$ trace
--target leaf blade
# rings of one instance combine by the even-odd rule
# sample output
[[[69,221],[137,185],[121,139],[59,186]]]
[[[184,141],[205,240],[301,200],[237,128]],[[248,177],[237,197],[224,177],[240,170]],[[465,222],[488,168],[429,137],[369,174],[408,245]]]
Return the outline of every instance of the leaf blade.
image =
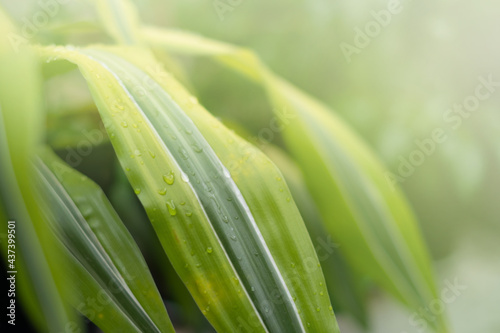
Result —
[[[271,206],[259,196],[270,180],[269,176],[256,177],[266,173],[249,168],[233,169],[240,172],[251,172],[249,178],[232,179],[236,174],[229,173],[220,158],[226,163],[242,156],[233,148],[221,143],[220,136],[236,141],[254,154],[259,163],[263,164],[275,183],[279,173],[263,155],[230,133],[203,109],[169,75],[161,75],[143,66],[143,71],[105,51],[85,50],[73,58],[79,65],[90,86],[121,163],[145,208],[168,255],[177,271],[214,327],[223,331],[252,327],[259,331],[311,331],[325,329],[334,332],[338,330],[328,298],[312,294],[313,284],[325,283],[313,247],[293,201],[282,197]],[[283,272],[296,271],[289,266],[294,260],[303,271],[300,282],[294,282]],[[105,99],[113,94],[120,97],[121,108],[132,112],[113,111],[113,102]],[[147,54],[130,52],[127,58],[142,64],[148,58]],[[145,83],[154,92],[147,95],[147,101],[141,101],[140,88],[144,88]],[[290,246],[271,233],[278,229],[283,237],[290,240]],[[304,258],[314,262],[315,269],[305,271]],[[291,289],[303,310],[300,314],[292,299]],[[113,92],[112,85],[106,89],[109,80],[119,83],[120,88]],[[231,238],[230,232],[244,234],[236,243]],[[272,303],[267,292],[275,292],[279,301]],[[236,291],[236,295],[223,292],[222,284]],[[164,199],[163,186],[168,187],[167,193],[175,192],[175,197],[168,196]],[[240,312],[230,310],[230,304],[240,306]],[[252,214],[271,217],[267,220],[254,218]],[[201,245],[192,243],[184,246],[181,241],[199,241]],[[238,225],[229,217],[238,217],[242,222]],[[161,124],[167,125],[171,132],[161,130]],[[217,296],[207,283],[216,285]],[[186,249],[194,249],[194,261]],[[217,263],[210,269],[204,267],[207,263]],[[244,251],[238,259],[238,247]],[[285,252],[294,248],[293,255]],[[136,147],[127,152],[125,147]],[[305,245],[297,250],[296,244]],[[285,218],[289,218],[289,231]],[[192,164],[184,161],[194,159]],[[253,203],[250,211],[248,202]],[[143,76],[145,71],[151,76]],[[265,221],[275,221],[273,225]],[[196,223],[196,228],[188,226]],[[251,181],[257,185],[252,188]]]
[[[251,51],[184,32],[146,27],[142,29],[142,37],[151,44],[163,46],[172,52],[213,57],[224,65],[263,86],[267,91],[276,111],[286,108],[294,115],[294,119],[284,126],[284,138],[304,172],[306,180],[311,189],[328,229],[343,244],[342,248],[356,269],[371,277],[405,304],[414,309],[425,306],[438,296],[433,278],[430,261],[411,210],[403,195],[397,188],[393,190],[386,179],[384,169],[365,144],[329,109],[275,75],[263,65]],[[444,332],[448,330],[446,320],[442,314],[435,323],[431,318],[426,318],[436,330]]]
[[[148,268],[136,244],[100,188],[89,179],[66,165],[49,150],[45,149],[39,153],[34,166],[44,195],[40,197],[45,204],[45,212],[55,223],[54,229],[58,236],[60,249],[68,256],[69,268],[65,272],[79,284],[74,286],[77,297],[72,300],[76,308],[105,331],[118,332],[124,331],[175,332],[167,314]],[[89,299],[97,299],[100,306],[84,303]]]

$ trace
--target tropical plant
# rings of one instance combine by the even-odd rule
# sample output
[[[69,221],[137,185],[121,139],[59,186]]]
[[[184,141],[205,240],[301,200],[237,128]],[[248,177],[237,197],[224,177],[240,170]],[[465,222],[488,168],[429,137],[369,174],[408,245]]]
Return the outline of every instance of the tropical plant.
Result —
[[[400,190],[387,181],[384,168],[368,147],[332,110],[271,72],[252,51],[185,32],[141,25],[132,3],[107,0],[94,2],[101,23],[84,32],[92,42],[81,46],[49,44],[70,38],[63,34],[76,28],[69,25],[45,31],[45,39],[26,43],[3,12],[0,29],[5,37],[0,44],[1,168],[1,217],[17,221],[18,270],[30,273],[20,276],[21,301],[34,326],[40,331],[57,332],[84,325],[74,310],[94,322],[103,332],[171,332],[175,330],[141,251],[155,252],[154,264],[171,283],[167,285],[184,311],[192,311],[189,295],[182,294],[181,280],[205,317],[217,332],[339,332],[333,310],[350,312],[362,323],[367,324],[364,301],[368,290],[367,281],[378,285],[414,311],[438,298],[430,261],[409,205]],[[276,114],[270,129],[283,135],[283,148],[268,145],[259,149],[242,138],[245,124],[225,124],[210,113],[197,101],[178,55],[208,56],[264,89]],[[80,173],[82,159],[62,161],[52,150],[64,157],[62,146],[83,151],[84,146],[103,168],[116,157],[121,168],[113,169],[117,186],[134,192],[143,208],[137,206],[134,197],[114,195]],[[55,82],[74,82],[75,65],[85,80],[92,97],[92,104],[73,102],[58,112],[44,107],[42,89]],[[123,223],[129,214],[141,214],[143,209],[155,232],[136,235],[127,230],[151,229],[136,223]],[[436,332],[448,332],[445,315],[426,319]],[[327,231],[334,241],[325,256],[316,243]],[[159,241],[169,260],[157,253],[160,248],[137,243]],[[99,156],[96,151],[110,142],[113,149]],[[65,133],[67,123],[86,127]],[[95,140],[82,141],[81,133],[91,132]]]

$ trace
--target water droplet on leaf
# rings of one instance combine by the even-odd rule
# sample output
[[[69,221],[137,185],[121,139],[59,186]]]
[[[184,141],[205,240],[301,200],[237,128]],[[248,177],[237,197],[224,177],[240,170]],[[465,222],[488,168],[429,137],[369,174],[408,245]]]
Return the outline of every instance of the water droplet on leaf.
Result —
[[[163,178],[163,179],[168,185],[172,185],[174,183],[175,177],[174,173],[175,172],[171,171],[169,173],[164,175]]]
[[[177,213],[175,205],[173,201],[174,200],[171,200],[167,202],[166,201],[166,205],[169,212],[171,216],[175,216]]]

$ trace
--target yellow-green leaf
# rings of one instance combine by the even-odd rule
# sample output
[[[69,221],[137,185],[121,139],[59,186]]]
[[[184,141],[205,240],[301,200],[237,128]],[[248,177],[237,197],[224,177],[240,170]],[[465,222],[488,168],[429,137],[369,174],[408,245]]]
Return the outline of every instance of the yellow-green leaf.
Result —
[[[218,331],[227,332],[243,331],[264,332],[338,332],[319,263],[305,226],[279,170],[259,151],[232,133],[213,117],[167,73],[163,71],[148,52],[133,48],[104,48],[70,49],[59,47],[47,47],[41,51],[48,56],[64,58],[77,64],[88,84],[121,164],[146,211],[170,260],[207,318]]]
[[[357,135],[328,108],[278,77],[268,70],[251,51],[184,32],[145,27],[141,31],[143,38],[152,45],[163,46],[169,51],[192,55],[211,56],[223,64],[265,87],[277,111],[284,109],[290,114],[290,118],[283,122],[283,133],[288,148],[295,157],[303,172],[304,176],[328,229],[340,244],[349,263],[362,274],[366,274],[412,309],[428,306],[430,302],[438,297],[428,254],[410,207],[400,190],[388,181],[383,166]],[[448,332],[445,314],[435,317],[430,315],[427,319],[437,332]]]

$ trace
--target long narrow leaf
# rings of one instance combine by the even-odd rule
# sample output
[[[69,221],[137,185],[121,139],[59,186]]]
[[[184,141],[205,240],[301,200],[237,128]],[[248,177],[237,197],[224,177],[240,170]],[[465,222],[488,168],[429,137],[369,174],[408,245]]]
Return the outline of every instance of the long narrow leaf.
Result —
[[[278,148],[269,144],[264,147],[264,151],[279,168],[282,172],[289,185],[292,194],[303,217],[314,245],[323,269],[327,285],[331,298],[333,307],[336,314],[346,312],[352,315],[363,327],[367,327],[368,323],[367,308],[367,285],[365,280],[360,275],[355,273],[347,263],[341,252],[340,245],[335,242],[328,233],[321,218],[320,214],[312,197],[306,186],[303,176],[299,168],[287,154]]]
[[[223,332],[245,331],[260,332],[337,332],[338,328],[329,300],[320,266],[306,229],[280,173],[262,153],[233,134],[207,112],[168,74],[158,70],[158,65],[148,53],[137,49],[99,48],[76,50],[50,47],[43,50],[46,55],[65,58],[77,64],[88,83],[123,168],[145,208],[163,246],[174,266],[202,310],[214,327]],[[113,53],[119,51],[127,57],[121,57]]]
[[[46,148],[35,161],[35,167],[40,183],[41,200],[46,203],[46,213],[56,225],[54,229],[58,235],[61,247],[68,258],[67,275],[73,279],[76,297],[72,300],[76,308],[99,326],[104,332],[174,332],[173,328],[148,268],[136,244],[100,188],[89,179],[66,165]],[[89,298],[95,302],[85,304]]]
[[[430,302],[438,297],[429,258],[413,215],[402,193],[389,182],[381,164],[366,145],[331,110],[270,72],[251,51],[181,31],[170,31],[149,27],[142,30],[143,37],[151,44],[157,46],[162,45],[172,52],[213,57],[223,64],[264,86],[267,90],[276,111],[285,108],[291,116],[283,121],[283,132],[286,143],[304,172],[305,177],[328,229],[342,246],[342,250],[350,263],[360,272],[371,277],[405,304],[414,309],[427,306]],[[445,318],[442,314],[436,319],[432,317],[426,318],[438,332],[448,332]]]

